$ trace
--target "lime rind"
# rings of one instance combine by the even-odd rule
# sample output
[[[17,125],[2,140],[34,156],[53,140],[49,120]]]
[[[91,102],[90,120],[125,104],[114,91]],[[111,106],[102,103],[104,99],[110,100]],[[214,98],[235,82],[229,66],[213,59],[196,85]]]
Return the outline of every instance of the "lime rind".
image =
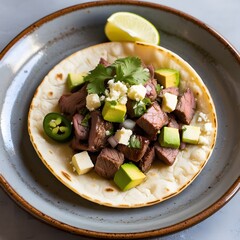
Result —
[[[160,35],[158,31],[154,25],[151,22],[144,18],[134,13],[126,12],[119,12],[112,14],[107,20],[107,22],[105,26],[105,33],[107,37],[108,37],[110,41],[140,41],[158,45],[160,44]]]

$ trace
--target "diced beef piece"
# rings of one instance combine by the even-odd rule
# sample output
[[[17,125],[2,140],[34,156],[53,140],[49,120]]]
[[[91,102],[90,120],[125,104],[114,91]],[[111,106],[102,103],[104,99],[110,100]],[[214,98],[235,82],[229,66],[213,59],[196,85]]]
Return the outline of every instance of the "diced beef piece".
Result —
[[[170,93],[173,94],[177,96],[179,95],[179,88],[177,87],[170,87],[168,88],[162,89],[159,94],[159,97],[164,97],[162,96],[166,93]]]
[[[172,165],[174,162],[179,152],[179,150],[178,149],[162,147],[158,144],[160,143],[155,143],[154,148],[155,146],[155,153],[158,159],[162,161],[166,164],[168,165]]]
[[[187,89],[182,96],[179,97],[178,103],[175,110],[174,109],[174,113],[181,122],[185,124],[190,124],[191,121],[194,115],[196,107],[196,103],[194,95],[190,88],[187,88]]]
[[[143,157],[139,162],[139,168],[140,168],[142,172],[148,172],[151,167],[153,160],[154,162],[155,155],[155,151],[154,147],[148,147]]]
[[[157,135],[150,135],[144,131],[143,130],[141,127],[136,124],[134,128],[133,129],[133,133],[136,135],[141,136],[148,139],[150,141],[155,141],[157,139]]]
[[[157,81],[154,77],[154,69],[153,65],[149,65],[145,66],[146,65],[142,66],[146,68],[149,70],[150,77],[149,79],[144,86],[145,86],[147,90],[146,97],[150,99],[153,103],[157,97],[157,90],[156,92]]]
[[[149,79],[145,85],[144,85],[147,90],[146,97],[150,99],[152,102],[156,100],[157,96],[157,94],[156,87],[157,83],[156,79],[150,79],[150,81]]]
[[[136,136],[136,137],[140,142],[140,144],[141,148],[133,148],[126,145],[120,144],[118,144],[117,149],[124,154],[124,157],[135,162],[137,162],[141,160],[145,153],[147,149],[149,144],[149,140],[144,137],[140,136]]]
[[[170,127],[180,129],[180,127],[177,121],[176,120],[175,116],[174,115],[170,113],[169,115],[168,113],[168,117],[169,121],[167,126]]]
[[[146,65],[148,66],[144,66],[149,70],[150,76],[151,81],[153,78],[154,80],[154,70],[155,72],[153,65]],[[157,82],[156,81],[156,83],[157,83]]]
[[[166,113],[162,111],[162,110],[158,103],[156,102],[154,102],[151,107],[147,110],[147,112],[142,115],[136,122],[149,136],[155,136],[160,129],[165,125],[168,123],[168,117]]]
[[[101,64],[105,67],[107,67],[111,65],[108,61],[103,58],[100,58],[99,64]]]
[[[95,168],[94,168],[97,174],[105,178],[109,179],[113,178],[115,174],[122,164],[123,164],[124,160],[124,156],[122,153],[115,149],[111,148],[104,148],[100,153],[97,158],[95,166]]]
[[[88,152],[89,156],[90,156],[91,160],[95,166],[97,159],[98,155],[99,157],[99,152]]]
[[[135,115],[133,107],[134,105],[134,101],[129,99],[128,100],[126,105],[127,109],[127,113],[130,118],[135,118]]]
[[[78,114],[78,113],[74,115],[72,121],[73,121],[74,131],[74,135],[75,135],[77,139],[82,140],[87,140],[89,135],[89,127],[85,126],[82,125],[82,121],[84,118],[84,116],[80,114]]]
[[[60,112],[69,115],[73,115],[80,110],[86,106],[87,89],[86,88],[87,85],[86,84],[78,91],[73,93],[67,94],[62,95],[58,102],[60,110]]]
[[[156,141],[157,139],[157,135],[150,135],[144,131],[143,130],[141,127],[136,124],[133,130],[134,134],[137,135],[142,136],[146,138],[150,141]]]
[[[83,142],[80,140],[75,136],[74,136],[70,144],[70,146],[73,150],[77,152],[80,151],[88,151],[90,150],[88,146],[87,142]]]
[[[89,138],[88,142],[90,151],[98,151],[107,146],[107,141],[108,135],[107,137],[106,131],[112,131],[113,127],[113,124],[110,122],[104,121],[100,112],[100,111],[95,110],[90,113],[91,117],[91,123],[90,127]]]

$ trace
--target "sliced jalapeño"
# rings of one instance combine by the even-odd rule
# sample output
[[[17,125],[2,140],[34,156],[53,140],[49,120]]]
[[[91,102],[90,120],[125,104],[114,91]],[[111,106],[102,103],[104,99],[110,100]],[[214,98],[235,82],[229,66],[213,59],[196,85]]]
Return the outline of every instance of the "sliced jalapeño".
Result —
[[[43,123],[43,128],[46,134],[51,138],[59,142],[65,142],[65,141],[69,140],[72,134],[72,125],[70,121],[65,117],[59,113],[53,112],[52,113],[48,113],[44,118]]]

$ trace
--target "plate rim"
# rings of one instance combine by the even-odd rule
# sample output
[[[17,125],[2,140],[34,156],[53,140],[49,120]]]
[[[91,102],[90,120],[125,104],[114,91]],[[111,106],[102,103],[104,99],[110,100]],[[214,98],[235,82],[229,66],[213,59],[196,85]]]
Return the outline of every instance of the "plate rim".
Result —
[[[48,224],[61,230],[64,230],[71,233],[82,235],[88,237],[102,238],[111,239],[137,239],[141,238],[161,236],[180,231],[195,225],[209,217],[213,214],[220,209],[231,200],[234,195],[239,191],[240,187],[240,176],[223,196],[219,198],[216,202],[201,212],[185,220],[175,224],[159,229],[140,232],[128,233],[118,233],[100,232],[76,227],[66,224],[55,219],[37,209],[30,204],[13,189],[8,183],[2,175],[0,175],[0,185],[3,189],[10,197],[14,201],[21,207],[29,213],[37,218],[42,221]]]
[[[31,205],[12,188],[2,174],[0,174],[0,185],[7,194],[19,205],[25,210],[34,216],[48,224],[62,230],[89,237],[106,238],[140,238],[160,236],[183,230],[200,222],[207,218],[224,206],[240,189],[240,175],[223,195],[215,202],[210,206],[199,213],[181,222],[159,229],[140,232],[126,233],[117,233],[99,232],[80,228],[68,225],[45,214]],[[66,14],[79,10],[87,8],[111,5],[133,5],[154,8],[177,15],[197,25],[207,31],[225,46],[226,48],[236,59],[240,64],[240,55],[236,49],[221,35],[202,21],[186,13],[176,9],[160,4],[150,2],[123,0],[114,0],[110,1],[105,0],[101,1],[96,1],[78,4],[67,7],[54,12],[41,18],[27,27],[9,42],[0,53],[0,61],[16,43],[39,28],[40,26]]]

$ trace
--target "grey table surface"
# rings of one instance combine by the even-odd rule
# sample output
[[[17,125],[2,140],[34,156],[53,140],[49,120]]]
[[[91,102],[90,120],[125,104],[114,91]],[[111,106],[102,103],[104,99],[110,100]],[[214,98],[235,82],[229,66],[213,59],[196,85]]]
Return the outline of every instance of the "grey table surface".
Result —
[[[154,2],[175,8],[187,13],[204,22],[214,29],[228,40],[234,48],[240,51],[240,0],[203,0],[199,1],[187,0],[153,0],[145,2]],[[0,188],[0,240],[7,240],[30,239],[38,240],[47,239],[56,239],[60,240],[65,239],[71,240],[78,239],[87,239],[87,238],[71,234],[54,228],[38,220],[17,206],[15,202],[10,199],[4,191]],[[0,51],[7,45],[10,40],[28,26],[42,17],[62,8],[84,2],[79,0],[0,0]],[[202,222],[192,227],[177,233],[159,238],[153,238],[156,239],[172,240],[179,239],[204,239],[208,240],[212,239],[216,239],[220,240],[225,239],[236,240],[240,239],[240,191],[222,208],[217,212]]]

